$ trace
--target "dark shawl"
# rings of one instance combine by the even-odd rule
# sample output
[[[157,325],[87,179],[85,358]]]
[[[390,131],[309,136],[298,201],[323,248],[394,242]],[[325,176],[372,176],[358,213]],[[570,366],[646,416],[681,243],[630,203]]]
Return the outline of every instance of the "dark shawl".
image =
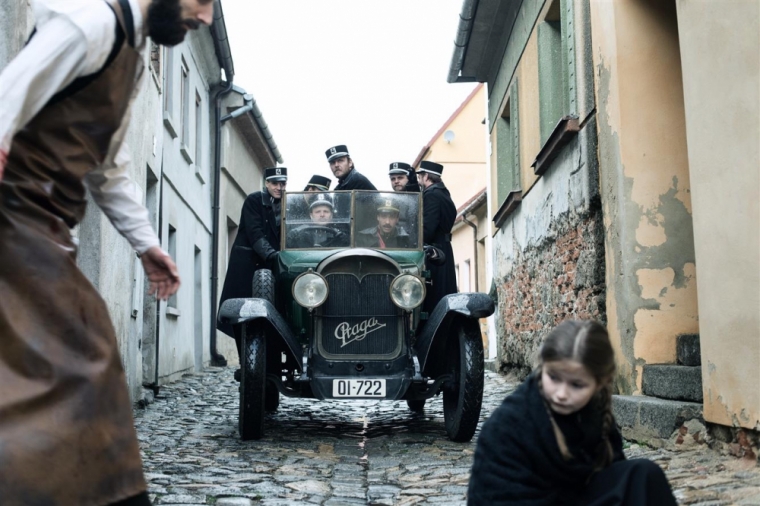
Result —
[[[469,485],[468,505],[502,505],[545,506],[581,504],[579,496],[585,489],[593,473],[593,457],[597,445],[601,440],[602,414],[595,399],[577,413],[566,416],[554,416],[566,437],[569,448],[574,458],[566,462],[561,455],[546,407],[539,390],[537,376],[531,375],[514,393],[507,397],[484,424],[478,439]],[[625,458],[622,452],[622,438],[614,426],[610,438],[617,461]]]

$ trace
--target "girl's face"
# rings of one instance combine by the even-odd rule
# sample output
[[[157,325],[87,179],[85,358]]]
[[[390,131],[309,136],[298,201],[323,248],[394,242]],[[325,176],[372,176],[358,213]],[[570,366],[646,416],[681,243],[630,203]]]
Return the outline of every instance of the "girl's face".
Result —
[[[602,386],[588,370],[578,361],[567,359],[544,363],[542,367],[542,384],[543,394],[551,409],[558,414],[565,415],[574,413],[584,408]]]

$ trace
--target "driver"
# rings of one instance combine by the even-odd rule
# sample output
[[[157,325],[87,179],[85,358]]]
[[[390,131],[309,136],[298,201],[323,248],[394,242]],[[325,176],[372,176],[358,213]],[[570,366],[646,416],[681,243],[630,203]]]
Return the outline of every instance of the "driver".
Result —
[[[297,248],[347,247],[349,243],[348,236],[341,231],[333,224],[334,208],[332,197],[326,194],[317,194],[309,205],[310,224],[303,225],[292,230],[288,234],[287,241],[288,247]]]
[[[399,206],[391,199],[386,198],[381,200],[377,208],[377,226],[365,229],[361,231],[357,234],[356,242],[357,246],[384,249],[408,248],[412,247],[410,237],[408,233],[402,226],[399,226],[400,212]]]

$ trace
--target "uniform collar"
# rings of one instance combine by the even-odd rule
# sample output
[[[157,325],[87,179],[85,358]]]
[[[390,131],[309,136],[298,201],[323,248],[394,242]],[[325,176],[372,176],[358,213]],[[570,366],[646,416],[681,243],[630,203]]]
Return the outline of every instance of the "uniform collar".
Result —
[[[355,168],[352,168],[349,172],[344,178],[340,179],[339,178],[339,183],[344,183],[352,178],[356,170]]]

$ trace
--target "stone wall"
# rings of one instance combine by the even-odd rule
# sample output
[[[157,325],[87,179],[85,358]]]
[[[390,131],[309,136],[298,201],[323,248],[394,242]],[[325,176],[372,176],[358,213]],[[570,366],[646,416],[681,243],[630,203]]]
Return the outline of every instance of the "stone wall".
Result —
[[[498,282],[498,317],[496,321],[498,333],[502,337],[499,351],[502,367],[525,375],[532,369],[541,340],[554,326],[566,319],[596,319],[606,324],[604,272],[604,240],[601,211],[593,208],[587,213],[567,212],[551,224],[552,232],[543,242],[516,252],[513,270]]]

